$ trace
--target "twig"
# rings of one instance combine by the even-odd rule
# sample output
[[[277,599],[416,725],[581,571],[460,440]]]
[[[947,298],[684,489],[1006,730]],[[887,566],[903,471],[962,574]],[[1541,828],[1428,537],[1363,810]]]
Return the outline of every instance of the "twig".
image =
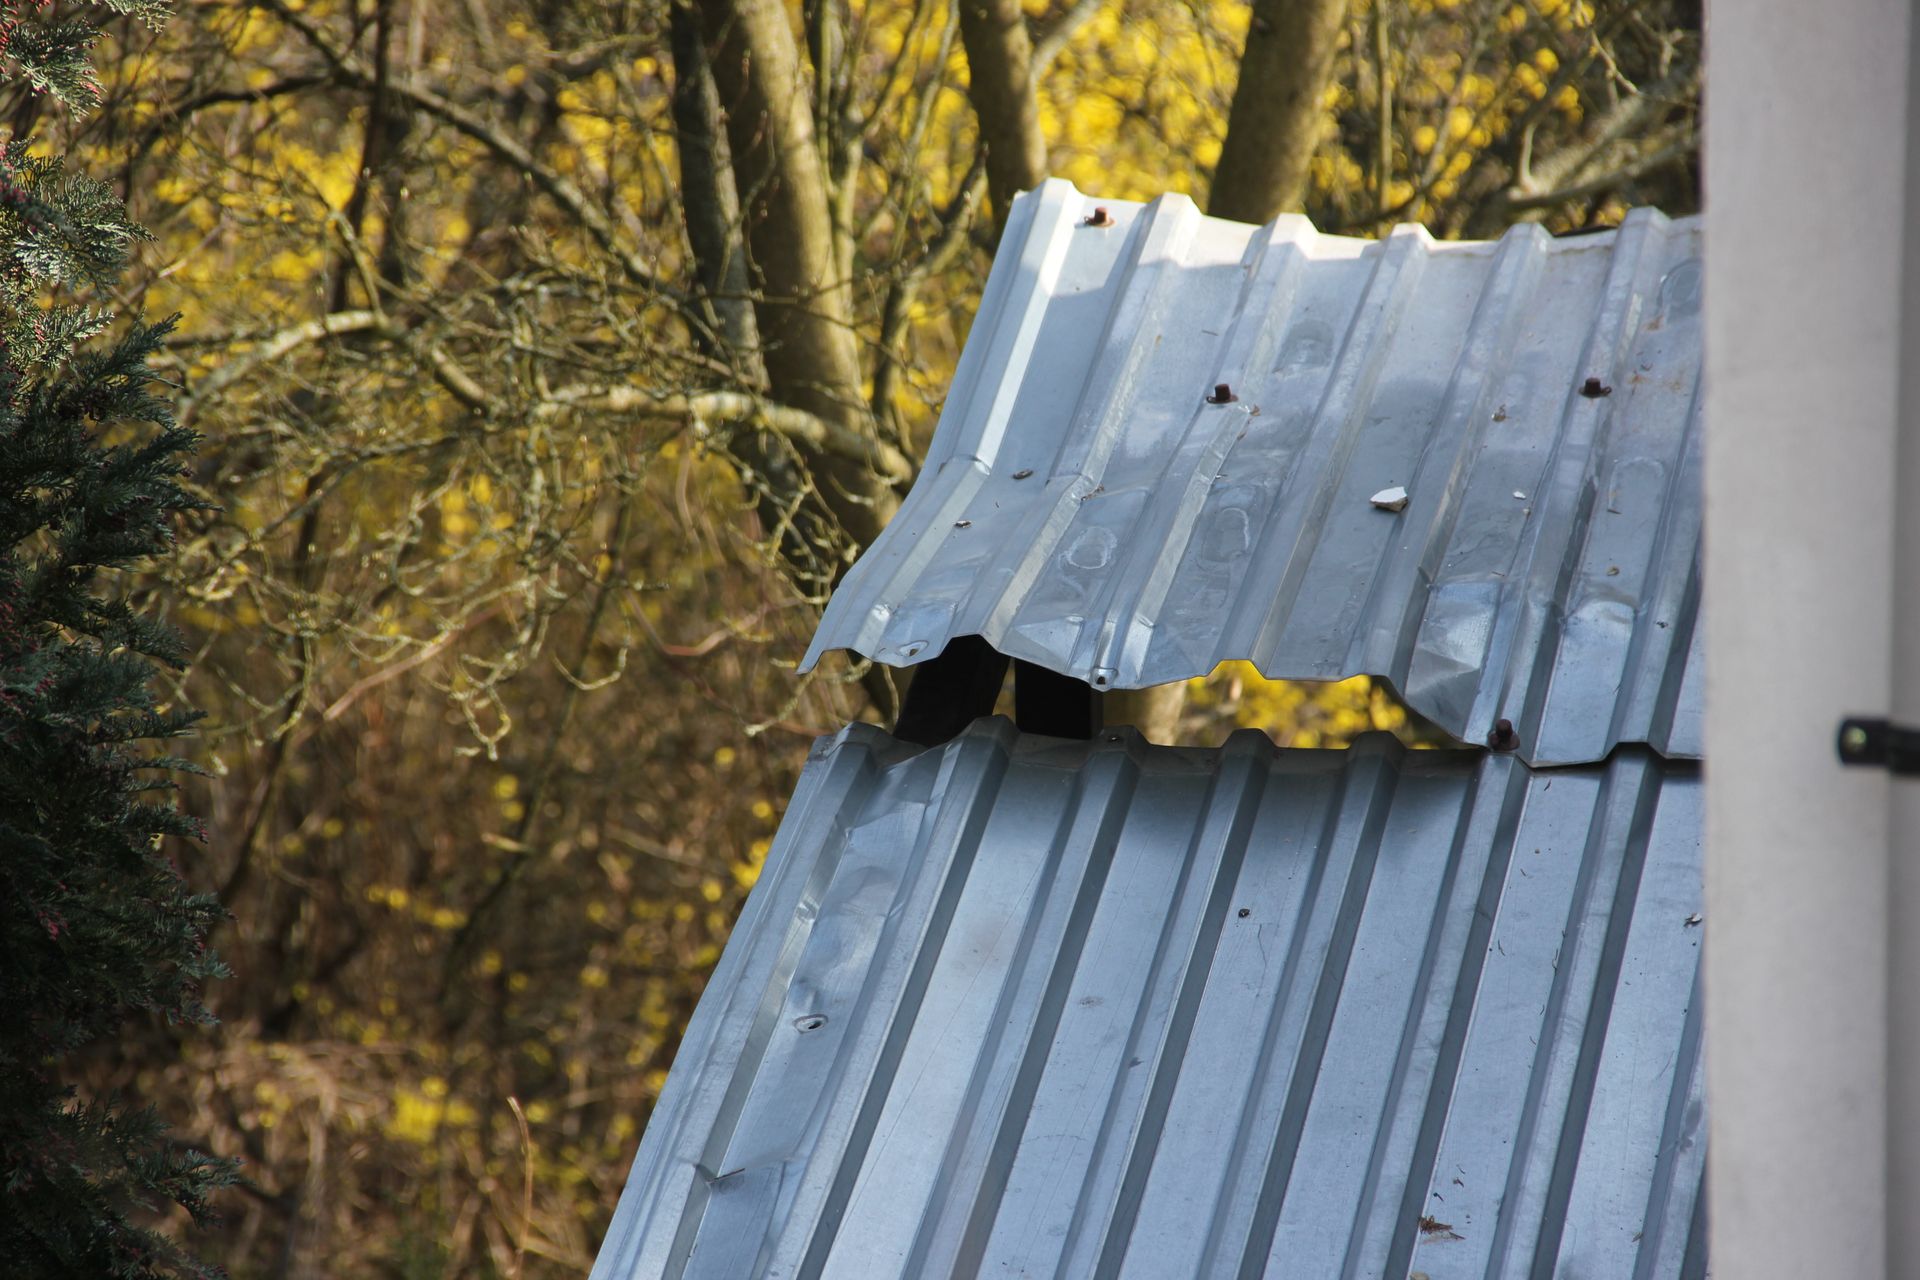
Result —
[[[964,244],[986,182],[984,150],[977,150],[969,171],[954,199],[941,214],[942,228],[927,244],[919,262],[889,287],[876,346],[876,365],[873,376],[872,410],[876,418],[886,420],[900,365],[896,352],[911,315],[912,304],[929,277],[945,268]]]
[[[630,413],[657,418],[751,422],[803,442],[821,452],[872,467],[893,485],[909,483],[917,472],[914,463],[896,447],[837,422],[743,391],[662,392],[631,386],[564,387],[533,403],[531,414],[538,421],[571,411]],[[469,410],[486,418],[496,415],[502,402],[438,345],[423,344],[411,328],[369,309],[333,313],[274,333],[251,352],[215,369],[191,388],[180,417],[185,424],[210,398],[259,365],[276,360],[304,344],[343,334],[369,332],[423,355],[439,383]]]
[[[1392,149],[1393,90],[1388,22],[1385,4],[1376,3],[1372,16],[1372,40],[1377,82],[1376,105],[1376,129],[1374,167],[1374,197],[1377,205],[1384,207],[1387,202],[1392,172]]]
[[[483,145],[499,159],[516,168],[573,217],[636,283],[677,299],[679,295],[665,286],[639,254],[623,246],[611,220],[577,185],[533,154],[529,149],[474,112],[409,79],[388,78],[384,90],[407,101]],[[271,3],[277,15],[305,37],[329,65],[337,82],[363,89],[373,89],[379,77],[364,66],[356,55],[334,49],[318,28],[282,3]]]
[[[430,661],[470,629],[498,614],[503,606],[497,603],[491,607],[467,618],[405,659],[381,668],[359,680],[325,708],[319,718],[321,723],[331,723],[341,717],[364,694]]]
[[[521,1230],[516,1233],[515,1252],[511,1274],[514,1280],[520,1280],[527,1250],[527,1237],[531,1230],[531,1221],[533,1194],[533,1157],[530,1129],[524,1112],[516,1096],[509,1095],[507,1101],[517,1123],[523,1144],[523,1189]]]
[[[823,453],[872,466],[885,480],[897,485],[912,481],[915,465],[898,448],[846,426],[793,407],[777,404],[743,391],[717,390],[689,393],[658,392],[630,386],[562,388],[533,408],[536,417],[549,417],[568,410],[627,412],[669,419],[691,418],[698,424],[710,420],[756,422],[780,434],[800,440]]]
[[[1690,133],[1685,139],[1653,154],[1628,163],[1610,172],[1545,193],[1511,195],[1503,201],[1505,208],[1516,211],[1537,210],[1602,193],[1663,166],[1687,158],[1695,149],[1696,144]]]
[[[223,363],[190,388],[179,415],[182,425],[189,424],[200,406],[233,382],[258,366],[278,359],[300,346],[323,338],[372,330],[382,323],[382,317],[373,309],[334,312],[280,331],[243,355]]]
[[[1036,82],[1049,69],[1052,63],[1070,42],[1073,36],[1098,12],[1105,0],[1081,0],[1041,33],[1037,34],[1034,44],[1029,74]]]

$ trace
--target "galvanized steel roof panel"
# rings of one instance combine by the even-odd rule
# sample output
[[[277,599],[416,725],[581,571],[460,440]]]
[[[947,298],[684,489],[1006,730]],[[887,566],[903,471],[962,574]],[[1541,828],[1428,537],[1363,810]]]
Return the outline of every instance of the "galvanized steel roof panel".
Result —
[[[1412,706],[1465,741],[1482,742],[1499,717],[1512,720],[1530,763],[1597,761],[1619,741],[1648,742],[1668,756],[1698,757],[1703,692],[1698,621],[1701,226],[1637,210],[1617,232],[1557,240],[1528,225],[1493,243],[1437,242],[1410,226],[1378,242],[1326,236],[1295,215],[1259,228],[1202,217],[1185,197],[1106,205],[1113,226],[1084,225],[1093,201],[1056,180],[1017,201],[921,477],[897,517],[836,590],[804,665],[839,647],[899,666],[927,660],[958,635],[979,634],[1002,651],[1113,689],[1203,676],[1223,659],[1248,658],[1270,677],[1329,679],[1364,673],[1390,678]],[[1369,497],[1398,484],[1411,494],[1403,512],[1378,510]],[[1231,386],[1232,403],[1207,403],[1215,383]]]
[[[1508,756],[1406,751],[1379,735],[1348,751],[1279,751],[1253,733],[1211,751],[1150,746],[1126,729],[1087,744],[1020,736],[996,719],[922,754],[860,724],[816,747],[761,879],[695,1016],[640,1150],[593,1277],[901,1276],[1359,1276],[1704,1275],[1703,1116],[1698,988],[1701,814],[1698,769],[1629,746],[1604,765],[1534,774]]]

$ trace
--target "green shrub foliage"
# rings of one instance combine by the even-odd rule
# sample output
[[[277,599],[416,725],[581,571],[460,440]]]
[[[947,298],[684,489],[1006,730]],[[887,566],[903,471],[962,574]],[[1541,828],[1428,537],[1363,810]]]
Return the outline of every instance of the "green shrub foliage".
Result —
[[[190,767],[156,745],[184,733],[195,715],[155,701],[156,666],[185,660],[175,635],[128,601],[121,572],[168,548],[177,515],[198,505],[179,482],[196,437],[178,426],[149,361],[173,323],[117,325],[95,300],[108,297],[140,232],[111,189],[14,138],[0,147],[0,984],[0,1271],[9,1276],[141,1277],[218,1275],[153,1226],[172,1205],[204,1222],[211,1193],[234,1180],[233,1165],[172,1141],[154,1112],[83,1094],[72,1084],[77,1054],[141,1016],[205,1023],[200,984],[223,972],[206,939],[221,910],[211,897],[192,893],[164,849],[166,836],[198,838],[197,825],[171,803],[169,773]],[[45,94],[83,110],[95,93],[85,58],[96,30],[45,5],[0,5],[0,72],[9,91]],[[159,6],[117,3],[104,8],[152,19]]]

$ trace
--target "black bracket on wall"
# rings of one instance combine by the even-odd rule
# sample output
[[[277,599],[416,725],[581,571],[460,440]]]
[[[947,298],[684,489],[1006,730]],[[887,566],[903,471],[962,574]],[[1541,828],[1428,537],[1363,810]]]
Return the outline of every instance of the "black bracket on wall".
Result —
[[[1841,764],[1884,767],[1892,774],[1903,776],[1920,775],[1920,730],[1896,725],[1884,718],[1851,717],[1842,721],[1837,735],[1837,748]]]

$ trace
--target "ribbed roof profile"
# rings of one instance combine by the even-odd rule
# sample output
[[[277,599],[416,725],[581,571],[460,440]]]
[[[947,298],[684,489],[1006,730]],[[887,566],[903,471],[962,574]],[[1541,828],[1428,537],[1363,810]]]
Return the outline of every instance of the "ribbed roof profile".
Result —
[[[898,666],[927,660],[955,637],[978,633],[1002,651],[1109,688],[1143,687],[1206,674],[1224,659],[1248,658],[1272,678],[1329,679],[1364,673],[1389,678],[1412,706],[1466,742],[1483,742],[1500,717],[1518,727],[1522,759],[1541,765],[1600,760],[1619,742],[1647,742],[1669,757],[1699,756],[1702,683],[1698,606],[1700,504],[1700,223],[1636,210],[1617,231],[1560,240],[1526,225],[1491,243],[1437,242],[1413,226],[1375,242],[1322,235],[1296,215],[1259,228],[1202,217],[1186,197],[1104,203],[1107,226],[1087,224],[1095,202],[1055,180],[1016,202],[921,476],[901,511],[836,591],[803,666],[840,647]],[[1397,486],[1408,491],[1404,510],[1382,510],[1371,497]]]
[[[1210,750],[1150,746],[1125,729],[1088,743],[1025,737],[989,719],[942,748],[918,752],[862,724],[817,743],[759,882],[687,1033],[593,1274],[596,1280],[666,1277],[1253,1276],[1704,1276],[1699,768],[1628,745],[1602,765],[1538,772],[1488,752],[1408,752],[1379,734],[1348,751],[1281,751],[1253,732]]]

